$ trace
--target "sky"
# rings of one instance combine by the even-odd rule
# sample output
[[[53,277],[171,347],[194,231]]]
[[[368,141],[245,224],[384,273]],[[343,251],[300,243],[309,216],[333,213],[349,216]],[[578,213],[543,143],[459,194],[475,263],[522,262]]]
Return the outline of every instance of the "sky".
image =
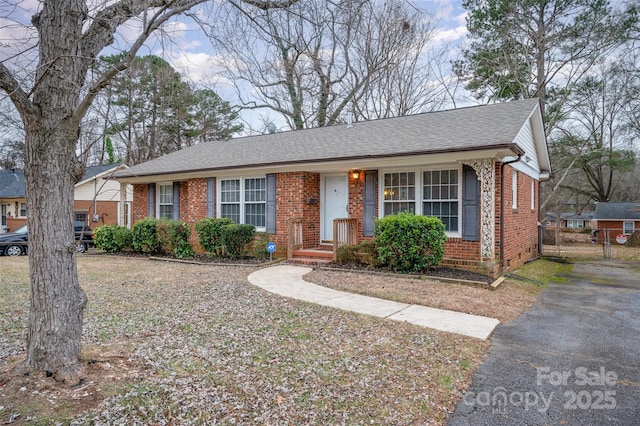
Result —
[[[213,89],[233,104],[236,96],[231,84],[215,72],[217,66],[224,58],[216,54],[210,42],[196,22],[186,16],[173,21],[165,27],[170,36],[170,40],[151,37],[140,51],[139,55],[154,54],[165,59],[190,82]],[[30,22],[33,15],[41,6],[39,0],[0,0],[0,61],[16,69],[35,69],[37,51],[34,47],[37,40],[37,34],[33,28],[24,24]],[[435,47],[447,45],[456,46],[463,40],[466,34],[465,12],[461,5],[462,0],[409,0],[415,7],[428,13],[437,23],[432,43]],[[129,44],[138,35],[139,25],[134,21],[130,21],[119,29],[117,38],[113,45],[102,53],[106,55],[116,53],[128,48]],[[240,116],[252,127],[256,128],[262,126],[264,120],[259,116],[265,112],[243,111]],[[105,0],[87,0],[90,11],[98,5],[104,4]],[[278,119],[278,114],[272,112],[267,114],[269,118]],[[29,53],[18,54],[25,51]]]
[[[201,29],[191,20],[181,20],[174,26],[175,34],[174,41],[180,40],[168,45],[164,43],[147,44],[149,51],[168,60],[172,66],[192,82],[210,87],[217,91],[224,99],[234,103],[236,95],[231,83],[212,71],[223,58],[217,55],[208,39],[204,37]],[[419,9],[427,12],[436,21],[436,28],[430,44],[433,48],[442,48],[446,46],[452,51],[458,52],[459,45],[465,38],[467,33],[466,24],[466,12],[462,7],[462,0],[410,0],[410,3]],[[250,126],[257,130],[267,121],[275,121],[279,129],[287,126],[277,113],[266,111],[259,111],[243,110],[240,115]]]
[[[188,81],[214,90],[234,105],[237,101],[230,82],[226,81],[216,70],[223,58],[215,52],[210,42],[196,22],[186,16],[171,22],[166,29],[171,38],[160,39],[152,36],[139,52],[139,55],[153,54],[164,58]],[[40,0],[0,0],[0,61],[6,64],[11,64],[17,68],[35,68],[36,48],[31,48],[26,55],[15,56],[26,48],[35,46],[37,39],[34,28],[23,25],[30,22],[32,16],[40,7]],[[436,27],[430,44],[434,47],[447,48],[451,55],[456,54],[467,36],[466,21],[466,12],[462,7],[462,0],[406,0],[417,8],[426,12],[433,17]],[[140,26],[134,19],[121,26],[113,46],[105,50],[102,54],[113,54],[128,48],[129,42],[136,37]],[[245,110],[241,112],[241,117],[256,129],[265,125],[258,112]],[[87,0],[90,11],[96,7],[116,0]],[[267,118],[277,119],[278,114],[271,112]],[[619,4],[624,0],[613,0],[613,4]],[[226,0],[211,0],[215,2],[223,2]],[[281,123],[276,124],[281,128]]]

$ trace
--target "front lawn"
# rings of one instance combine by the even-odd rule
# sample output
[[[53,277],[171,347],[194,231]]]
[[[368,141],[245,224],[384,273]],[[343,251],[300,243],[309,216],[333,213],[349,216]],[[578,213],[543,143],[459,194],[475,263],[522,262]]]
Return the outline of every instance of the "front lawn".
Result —
[[[180,264],[106,256],[78,256],[80,282],[90,298],[85,313],[84,347],[85,375],[82,385],[71,389],[44,377],[24,377],[16,368],[23,359],[29,295],[27,258],[0,258],[0,423],[12,422],[92,424],[360,424],[443,424],[470,382],[472,373],[488,349],[488,342],[296,301],[273,295],[250,285],[246,278],[255,268]]]

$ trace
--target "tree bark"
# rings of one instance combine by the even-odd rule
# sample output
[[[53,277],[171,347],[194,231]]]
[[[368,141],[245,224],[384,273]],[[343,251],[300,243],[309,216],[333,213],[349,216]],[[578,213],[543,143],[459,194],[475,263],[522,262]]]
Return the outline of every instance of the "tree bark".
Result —
[[[75,146],[74,129],[69,129],[69,123],[59,121],[54,114],[41,118],[41,125],[27,131],[27,152],[26,169],[29,239],[29,259],[31,287],[26,367],[30,371],[45,371],[64,383],[76,384],[79,380],[82,366],[80,361],[83,311],[88,299],[79,284],[75,259],[75,242],[73,230],[73,206],[75,176],[74,165],[70,164],[68,151]],[[46,212],[46,214],[31,214],[36,212]]]
[[[47,371],[58,380],[73,383],[79,382],[83,309],[88,299],[79,284],[75,259],[75,241],[73,227],[74,186],[83,174],[83,169],[75,160],[75,149],[80,130],[77,112],[80,95],[78,82],[84,82],[88,65],[82,57],[78,42],[81,38],[82,24],[88,14],[83,0],[68,1],[67,8],[58,8],[46,1],[41,12],[34,16],[33,21],[40,35],[39,63],[44,65],[37,70],[32,100],[37,111],[26,124],[25,169],[29,235],[29,257],[31,288],[26,367],[31,371]]]

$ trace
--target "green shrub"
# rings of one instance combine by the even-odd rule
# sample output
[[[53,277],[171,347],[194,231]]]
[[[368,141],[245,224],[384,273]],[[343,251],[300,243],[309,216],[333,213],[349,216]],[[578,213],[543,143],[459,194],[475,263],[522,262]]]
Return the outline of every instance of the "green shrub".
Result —
[[[152,218],[145,218],[135,223],[132,230],[132,247],[135,252],[151,254],[159,254],[161,249],[158,237],[156,225],[158,221]]]
[[[189,225],[183,222],[177,221],[169,221],[168,227],[170,244],[172,248],[173,253],[179,258],[193,257],[195,253],[189,240],[191,235],[191,229]]]
[[[94,229],[93,237],[96,247],[109,253],[115,253],[131,249],[132,235],[130,230],[126,227],[113,225],[104,225]]]
[[[156,221],[155,225],[156,227],[156,233],[158,245],[157,253],[159,254],[170,255],[173,251],[173,247],[171,241],[169,226],[170,221],[167,219],[161,219]]]
[[[358,255],[359,247],[358,245],[344,245],[338,247],[336,251],[336,263],[341,265],[348,264],[355,264],[360,263]]]
[[[266,245],[271,241],[270,237],[267,233],[263,232],[256,232],[252,244],[252,255],[256,258],[262,260],[269,258],[269,254],[266,249]]]
[[[359,245],[359,253],[361,253],[360,262],[370,265],[372,267],[377,267],[380,263],[378,249],[376,242],[373,240],[363,240]]]
[[[235,223],[231,219],[225,218],[204,218],[195,223],[195,229],[198,235],[198,242],[208,252],[216,256],[220,256],[223,255],[224,242],[223,239],[222,228],[227,225]]]
[[[222,237],[224,249],[224,255],[234,258],[240,258],[246,255],[249,245],[253,240],[255,236],[255,227],[252,225],[237,224],[233,223],[232,224],[228,224],[222,227]]]
[[[424,270],[428,268],[437,266],[442,260],[444,256],[444,244],[446,240],[445,226],[438,218],[421,216],[406,212],[395,215],[387,216],[381,219],[376,220],[375,241],[378,248],[378,254],[381,262],[399,272],[415,272]]]

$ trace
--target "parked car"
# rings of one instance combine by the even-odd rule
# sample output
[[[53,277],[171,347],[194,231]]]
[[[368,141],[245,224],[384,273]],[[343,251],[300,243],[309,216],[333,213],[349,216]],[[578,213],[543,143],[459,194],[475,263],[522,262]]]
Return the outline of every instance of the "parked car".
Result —
[[[24,225],[13,232],[5,233],[0,235],[0,255],[11,256],[17,256],[25,254],[28,254],[28,232],[27,225]],[[76,247],[76,252],[81,253],[86,252],[89,246],[93,244],[93,236],[91,228],[85,222],[74,222],[74,228],[75,238],[78,243]]]

